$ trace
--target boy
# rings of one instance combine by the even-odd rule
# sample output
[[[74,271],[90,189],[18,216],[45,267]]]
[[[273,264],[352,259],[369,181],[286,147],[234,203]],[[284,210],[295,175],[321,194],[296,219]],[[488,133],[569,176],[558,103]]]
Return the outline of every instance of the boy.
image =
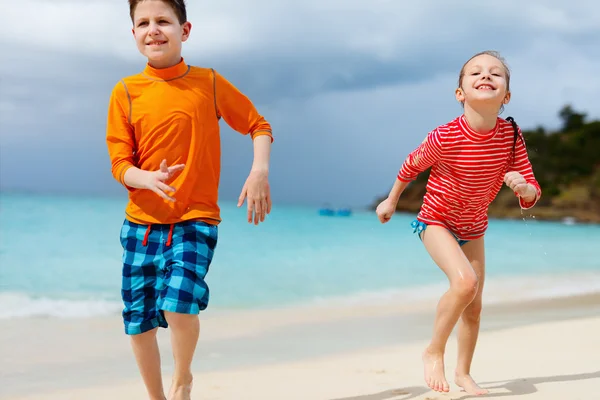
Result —
[[[170,327],[175,368],[169,400],[190,399],[192,383],[191,364],[199,334],[199,312],[208,306],[209,290],[204,280],[215,250],[220,213],[217,203],[220,168],[219,121],[221,117],[235,130],[242,134],[250,134],[254,144],[254,163],[237,202],[239,208],[247,197],[248,222],[262,223],[271,208],[268,174],[272,137],[270,125],[256,110],[250,100],[214,70],[188,66],[181,56],[182,43],[188,39],[191,29],[183,0],[129,0],[132,30],[138,49],[148,60],[144,72],[124,79],[113,87],[108,110],[107,143],[114,178],[126,187],[130,196],[121,233],[121,242],[124,249],[122,291],[125,333],[131,336],[133,352],[151,400],[164,400],[159,353],[156,337],[158,327]]]

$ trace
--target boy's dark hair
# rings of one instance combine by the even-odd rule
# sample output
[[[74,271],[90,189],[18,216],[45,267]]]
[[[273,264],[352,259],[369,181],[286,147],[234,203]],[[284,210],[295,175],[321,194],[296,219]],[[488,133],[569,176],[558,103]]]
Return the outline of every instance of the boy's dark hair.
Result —
[[[180,24],[184,24],[187,20],[187,16],[185,0],[160,0],[168,5],[172,8],[176,15]],[[134,16],[135,10],[139,3],[140,3],[146,0],[129,0],[130,14],[131,20],[134,21]]]

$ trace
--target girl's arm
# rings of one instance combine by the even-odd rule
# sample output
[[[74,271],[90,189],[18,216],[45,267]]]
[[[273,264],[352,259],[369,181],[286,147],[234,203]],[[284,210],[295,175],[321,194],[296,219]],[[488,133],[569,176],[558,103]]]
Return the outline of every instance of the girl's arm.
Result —
[[[405,160],[397,176],[398,180],[405,182],[409,182],[415,180],[419,174],[427,169],[441,159],[442,155],[442,145],[439,131],[436,129],[429,133],[423,142],[412,152],[408,156]]]
[[[515,193],[519,198],[519,203],[522,209],[528,209],[533,207],[541,197],[541,188],[535,177],[531,164],[528,157],[527,151],[520,128],[518,130],[519,137],[515,146],[515,151],[514,160],[508,172],[518,172],[525,180],[528,186],[527,190],[520,195]]]

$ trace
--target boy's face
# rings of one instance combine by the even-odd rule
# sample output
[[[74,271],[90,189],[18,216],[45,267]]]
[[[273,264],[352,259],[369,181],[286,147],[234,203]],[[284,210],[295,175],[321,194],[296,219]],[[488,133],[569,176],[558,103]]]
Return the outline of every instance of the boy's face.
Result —
[[[188,39],[192,25],[188,22],[180,24],[174,11],[169,5],[159,0],[146,0],[139,3],[136,8],[134,14],[133,27],[132,31],[138,48],[141,53],[148,58],[148,62],[155,68],[166,68],[175,65],[180,62],[182,43]]]

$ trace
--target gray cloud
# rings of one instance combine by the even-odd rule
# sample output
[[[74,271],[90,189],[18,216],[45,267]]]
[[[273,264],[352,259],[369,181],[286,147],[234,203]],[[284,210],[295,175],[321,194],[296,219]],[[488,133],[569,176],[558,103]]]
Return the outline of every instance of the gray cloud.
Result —
[[[600,6],[591,1],[534,1],[526,3],[509,0],[496,4],[466,1],[454,6],[440,0],[409,6],[387,1],[267,1],[243,2],[227,0],[211,3],[190,1],[189,16],[193,24],[192,37],[183,50],[187,62],[215,68],[247,94],[275,127],[276,141],[273,148],[271,181],[274,199],[292,203],[326,202],[364,205],[390,186],[404,157],[431,129],[462,112],[453,97],[458,71],[466,59],[482,49],[498,49],[505,55],[513,71],[513,99],[507,110],[523,127],[558,124],[556,112],[566,102],[599,118],[597,98],[600,82],[591,78],[600,70],[600,55],[597,50],[600,40]],[[78,2],[25,0],[5,6],[13,38],[0,37],[4,61],[0,66],[0,187],[74,192],[117,193],[122,191],[110,176],[104,138],[106,108],[111,88],[121,77],[139,72],[145,65],[131,38],[126,2],[111,0]],[[223,125],[222,199],[236,198],[252,160],[251,142]],[[32,16],[30,25],[17,23],[24,14]]]

